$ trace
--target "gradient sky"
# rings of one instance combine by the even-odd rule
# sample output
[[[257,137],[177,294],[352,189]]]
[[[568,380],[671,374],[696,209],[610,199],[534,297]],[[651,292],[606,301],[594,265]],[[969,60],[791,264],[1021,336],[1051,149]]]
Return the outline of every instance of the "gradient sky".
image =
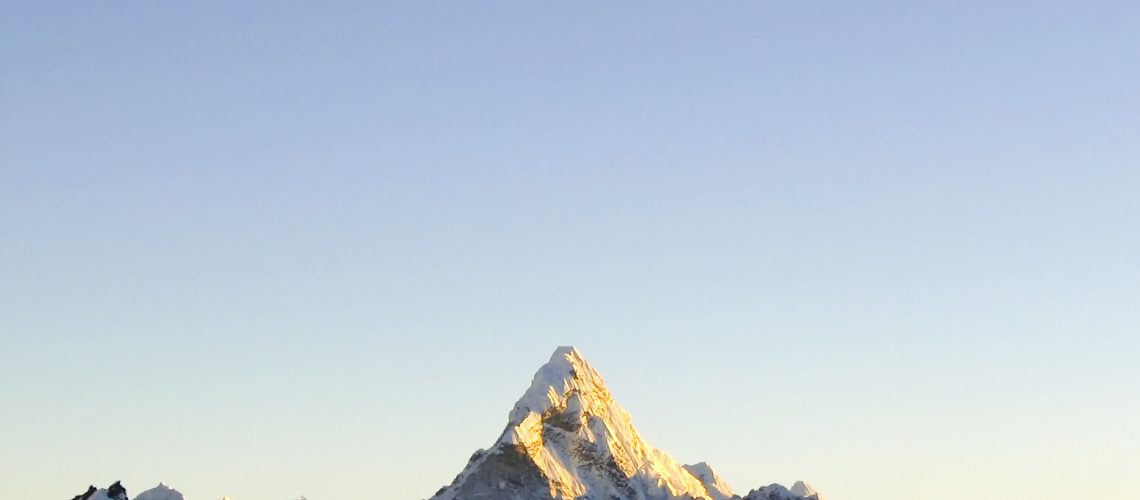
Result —
[[[762,484],[807,479],[835,500],[1140,498],[1140,83],[1140,6],[1135,2],[974,1],[920,2],[760,0],[747,2],[6,2],[0,8],[0,456],[0,498],[69,498],[89,485],[122,479],[132,493],[164,480],[196,499],[279,500],[420,499],[452,480],[474,450],[493,443],[536,368],[561,344],[575,344],[604,375],[647,439],[684,462],[709,461],[740,493]]]

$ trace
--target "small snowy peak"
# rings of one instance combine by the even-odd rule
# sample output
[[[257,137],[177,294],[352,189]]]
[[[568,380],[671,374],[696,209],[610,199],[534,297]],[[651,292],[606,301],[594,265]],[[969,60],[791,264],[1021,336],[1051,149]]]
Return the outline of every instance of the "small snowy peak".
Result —
[[[118,480],[106,489],[97,489],[94,485],[90,486],[86,492],[73,498],[73,500],[128,500],[126,489],[121,484]]]
[[[722,500],[729,499],[735,496],[730,486],[721,478],[716,473],[706,462],[700,462],[699,463],[690,465],[684,465],[684,468],[701,482],[704,486],[710,497],[714,500]]]
[[[796,481],[790,490],[791,493],[805,498],[813,498],[816,500],[824,500],[823,496],[819,494],[817,490],[813,486],[802,481]]]
[[[823,497],[811,486],[801,481],[797,481],[790,490],[779,484],[774,484],[753,490],[746,495],[743,500],[822,500]]]
[[[160,482],[159,485],[153,488],[138,494],[134,500],[186,500],[184,496],[178,491]]]
[[[744,498],[744,500],[801,500],[798,496],[793,495],[787,488],[779,484],[773,484],[750,491]]]

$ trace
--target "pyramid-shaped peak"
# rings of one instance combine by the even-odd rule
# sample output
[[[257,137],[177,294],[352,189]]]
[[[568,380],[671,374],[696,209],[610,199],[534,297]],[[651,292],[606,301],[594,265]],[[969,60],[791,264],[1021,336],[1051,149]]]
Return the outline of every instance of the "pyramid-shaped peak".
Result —
[[[617,404],[600,375],[573,346],[561,346],[535,373],[530,386],[512,409],[507,427],[490,449],[477,451],[452,483],[436,492],[431,500],[522,499],[598,499],[631,500],[686,498],[692,500],[818,500],[791,496],[787,489],[778,485],[754,490],[744,499],[736,495],[708,464],[681,465],[667,453],[650,445],[637,431],[628,412]]]
[[[567,356],[571,355],[580,357],[581,355],[579,351],[573,346],[569,345],[565,346],[558,346],[552,355],[552,360],[561,356]]]
[[[573,346],[560,346],[554,351],[546,365],[540,368],[538,372],[561,373],[569,375],[569,371],[573,369],[576,364],[585,364],[586,361],[580,352]]]
[[[519,423],[531,413],[542,414],[553,407],[562,407],[569,403],[570,399],[593,401],[610,401],[610,394],[601,376],[585,359],[577,349],[572,346],[561,346],[556,349],[548,362],[537,370],[528,389],[515,405],[510,413],[509,420],[513,425]]]

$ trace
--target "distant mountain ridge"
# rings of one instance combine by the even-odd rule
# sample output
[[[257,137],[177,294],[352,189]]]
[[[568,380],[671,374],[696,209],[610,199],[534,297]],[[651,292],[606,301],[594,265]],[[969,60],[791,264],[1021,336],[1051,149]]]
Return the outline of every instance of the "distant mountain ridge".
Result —
[[[489,450],[477,450],[451,484],[440,489],[430,500],[740,500],[823,500],[822,496],[806,483],[796,482],[791,489],[775,484],[752,490],[743,497],[736,495],[708,464],[681,465],[668,454],[649,445],[633,427],[630,415],[616,403],[600,375],[574,347],[559,347],[547,363],[537,370],[530,386],[510,412],[507,427]]]
[[[124,486],[118,481],[117,481],[107,488],[101,489],[91,485],[85,493],[73,497],[72,500],[130,500]],[[133,500],[186,500],[182,494],[176,490],[169,487],[163,483],[159,483],[159,485],[155,487],[138,494]]]

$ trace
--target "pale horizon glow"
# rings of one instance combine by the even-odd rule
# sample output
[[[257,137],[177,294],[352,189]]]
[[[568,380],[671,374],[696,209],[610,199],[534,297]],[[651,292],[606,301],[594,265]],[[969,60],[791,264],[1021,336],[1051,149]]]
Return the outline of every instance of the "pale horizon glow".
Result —
[[[598,370],[647,441],[685,463],[708,462],[739,493],[773,482],[809,481],[831,500],[1140,498],[1140,118],[1140,6],[1134,2],[862,2],[775,1],[670,3],[378,2],[7,3],[0,11],[0,412],[0,498],[63,499],[121,479],[132,496],[163,481],[196,500],[421,499],[450,482],[474,450],[492,445],[535,371],[558,345],[575,345]]]

